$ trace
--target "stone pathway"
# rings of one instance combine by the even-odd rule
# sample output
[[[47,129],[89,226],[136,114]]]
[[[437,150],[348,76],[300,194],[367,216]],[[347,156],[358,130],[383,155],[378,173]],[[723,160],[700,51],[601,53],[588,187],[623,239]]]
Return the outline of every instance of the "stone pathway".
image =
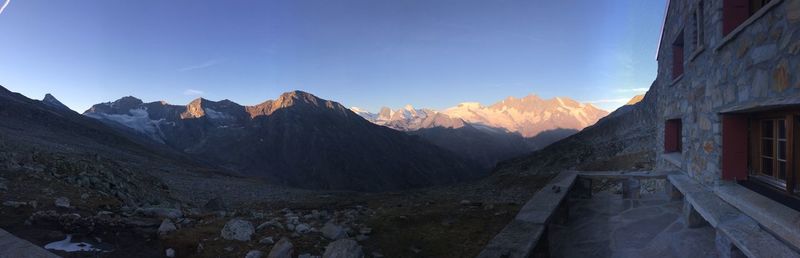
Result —
[[[47,251],[25,240],[19,238],[1,229],[0,230],[0,258],[57,258],[60,257]]]
[[[594,194],[591,199],[570,199],[569,221],[564,225],[551,225],[549,234],[551,255],[555,257],[689,257],[707,258],[717,256],[715,245],[715,230],[709,226],[693,229],[687,228],[681,216],[683,201],[671,201],[664,195],[643,195],[641,199],[623,199],[621,195],[603,192]]]

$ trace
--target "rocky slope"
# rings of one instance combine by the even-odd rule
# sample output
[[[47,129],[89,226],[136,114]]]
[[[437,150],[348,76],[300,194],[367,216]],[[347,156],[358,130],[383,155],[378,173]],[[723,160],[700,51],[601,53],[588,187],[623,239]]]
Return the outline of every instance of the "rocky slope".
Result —
[[[245,175],[264,177],[278,183],[301,188],[376,191],[393,190],[456,182],[480,176],[477,165],[461,158],[420,138],[370,123],[338,103],[318,98],[308,93],[297,91],[282,94],[278,99],[267,101],[255,106],[242,106],[227,100],[216,102],[200,98],[185,106],[170,105],[163,102],[145,103],[130,96],[113,102],[98,104],[85,112],[86,116],[117,124],[202,160],[238,171]]]
[[[652,89],[638,102],[636,97],[630,102],[635,104],[624,106],[602,119],[592,126],[586,128],[580,132],[555,143],[530,155],[509,160],[502,162],[495,167],[493,174],[544,174],[557,173],[565,169],[606,170],[639,170],[651,168],[654,157],[653,153],[655,126],[655,108],[658,92]]]

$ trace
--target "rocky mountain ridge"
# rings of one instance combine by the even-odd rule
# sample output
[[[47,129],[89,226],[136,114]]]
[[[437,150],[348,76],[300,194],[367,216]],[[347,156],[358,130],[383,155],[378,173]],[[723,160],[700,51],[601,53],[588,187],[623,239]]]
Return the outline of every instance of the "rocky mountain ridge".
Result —
[[[87,116],[119,126],[202,160],[240,172],[244,175],[263,177],[278,183],[302,188],[377,191],[392,190],[456,182],[481,175],[477,165],[420,138],[370,123],[337,102],[322,99],[303,91],[293,91],[254,106],[242,106],[228,100],[216,101],[198,99],[185,106],[171,105],[164,102],[145,103],[133,97],[126,97],[115,101],[95,105],[83,114]]]

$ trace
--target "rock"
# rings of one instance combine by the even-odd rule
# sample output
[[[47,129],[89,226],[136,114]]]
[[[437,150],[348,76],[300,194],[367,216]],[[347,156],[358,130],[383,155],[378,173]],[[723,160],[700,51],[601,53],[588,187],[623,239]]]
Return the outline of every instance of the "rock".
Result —
[[[227,222],[221,232],[221,237],[227,240],[249,241],[251,240],[251,236],[255,231],[255,230],[251,222],[240,219],[236,218],[238,219],[233,219]]]
[[[7,201],[3,202],[3,205],[8,207],[17,208],[24,206],[28,206],[29,204],[30,203],[26,202],[10,201]]]
[[[372,233],[372,229],[368,227],[364,227],[360,229],[359,233],[366,235],[368,235]]]
[[[197,251],[195,252],[199,254],[203,252],[204,248],[204,247],[202,243],[198,243],[196,250]]]
[[[295,225],[293,224],[287,224],[286,227],[288,230],[293,231],[295,230]]]
[[[166,218],[175,219],[183,217],[183,213],[179,209],[165,208],[154,207],[150,208],[139,208],[135,210],[136,213],[145,216],[149,217]]]
[[[356,241],[360,242],[368,240],[369,238],[368,236],[361,234],[363,235],[360,235],[356,236]]]
[[[84,200],[88,200],[90,196],[88,195],[90,194],[84,193],[81,195],[81,199]]]
[[[166,248],[165,255],[168,257],[175,257],[176,253],[174,249],[170,248],[168,248],[167,250]]]
[[[162,222],[158,229],[158,232],[160,236],[164,236],[172,232],[177,230],[177,229],[174,223],[169,219],[165,218]]]
[[[54,200],[54,203],[56,207],[65,208],[70,208],[70,202],[68,198],[64,197],[59,197]]]
[[[275,243],[273,237],[265,237],[260,240],[259,243],[262,244],[270,245]]]
[[[275,219],[268,221],[261,224],[257,227],[257,230],[262,230],[263,228],[270,227],[281,229],[285,229],[284,228],[283,224],[282,224]]]
[[[295,231],[298,233],[303,234],[310,232],[311,230],[310,226],[307,224],[304,223],[300,224],[295,227]]]
[[[348,239],[341,239],[333,242],[328,245],[323,255],[323,258],[363,258],[364,254],[362,249],[360,245],[356,241]]]
[[[465,205],[466,206],[471,204],[472,203],[468,200],[463,200],[459,203],[462,205]]]
[[[263,252],[262,252],[258,250],[251,250],[246,254],[245,258],[261,258],[263,256]]]
[[[275,244],[266,258],[292,258],[294,251],[294,245],[290,242],[288,238],[283,238]]]
[[[323,236],[329,239],[334,240],[338,240],[347,237],[347,233],[346,232],[342,227],[330,222],[329,222],[324,225],[320,231],[322,232]]]
[[[383,255],[382,254],[377,252],[373,252],[372,255],[372,257],[377,258],[382,258],[385,256]]]
[[[299,258],[320,258],[320,256],[316,256],[306,253],[307,254],[302,254],[297,257]]]

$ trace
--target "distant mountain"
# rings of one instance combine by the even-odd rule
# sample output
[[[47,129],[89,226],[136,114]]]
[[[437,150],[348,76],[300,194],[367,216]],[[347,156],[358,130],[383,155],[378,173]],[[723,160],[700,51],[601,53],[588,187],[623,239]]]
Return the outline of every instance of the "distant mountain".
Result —
[[[87,116],[126,127],[132,131],[203,160],[241,172],[246,175],[265,177],[279,183],[301,188],[376,191],[394,190],[450,183],[481,176],[477,165],[420,138],[371,123],[336,102],[322,99],[305,92],[295,91],[285,93],[275,100],[269,100],[254,106],[243,106],[228,100],[216,101],[197,99],[185,106],[171,105],[164,102],[145,103],[133,97],[126,97],[115,101],[95,105],[83,114]]]
[[[652,168],[654,156],[653,152],[655,127],[655,117],[656,103],[659,92],[651,90],[641,97],[636,97],[629,103],[635,103],[621,107],[592,125],[575,134],[528,155],[500,162],[494,170],[492,174],[542,174],[557,173],[567,169],[596,170],[647,170]]]
[[[645,94],[640,94],[635,96],[630,100],[625,104],[627,105],[634,105],[643,100],[645,96]]]
[[[558,97],[551,99],[542,99],[535,95],[531,95],[521,98],[509,97],[488,107],[476,102],[466,102],[439,112],[429,109],[414,109],[410,104],[401,109],[395,110],[384,107],[379,113],[375,114],[356,108],[355,112],[373,123],[404,131],[411,131],[424,128],[441,127],[457,128],[462,127],[465,123],[482,125],[519,133],[524,137],[533,137],[544,131],[563,129],[580,130],[597,122],[600,118],[605,117],[609,113],[590,104],[584,104],[568,98]],[[429,119],[435,115],[436,119]]]
[[[526,137],[533,137],[544,131],[560,129],[571,129],[580,130],[595,123],[609,113],[590,104],[584,104],[568,98],[558,97],[551,99],[542,99],[535,95],[530,95],[523,98],[508,97],[504,100],[487,107],[477,103],[462,103],[455,107],[447,109],[441,112],[451,117],[460,118],[468,122],[482,124],[499,128],[504,128],[512,132],[518,132]]]
[[[42,103],[51,107],[62,110],[67,111],[72,111],[68,107],[61,102],[52,95],[48,93],[45,96],[42,100]]]
[[[440,112],[430,109],[416,109],[410,105],[396,110],[385,107],[378,113],[372,113],[359,108],[350,108],[355,112],[371,122],[422,137],[441,147],[452,151],[467,159],[478,162],[483,168],[495,167],[496,162],[528,153],[543,148],[552,143],[567,137],[594,123],[608,113],[589,104],[583,104],[567,98],[557,98],[546,100],[531,95],[520,99],[511,97],[487,107],[475,102],[463,103]]]
[[[70,189],[79,188],[81,192],[115,197],[127,206],[147,205],[172,200],[168,188],[149,172],[155,170],[163,171],[184,170],[188,168],[200,168],[209,171],[214,167],[205,166],[180,153],[161,148],[154,148],[131,139],[124,134],[95,120],[81,115],[67,108],[53,96],[49,94],[41,101],[31,99],[0,86],[0,171],[8,172],[20,170],[33,171],[28,175],[40,179],[47,176],[48,180],[41,180],[41,188],[54,183],[50,179],[62,180]]]

